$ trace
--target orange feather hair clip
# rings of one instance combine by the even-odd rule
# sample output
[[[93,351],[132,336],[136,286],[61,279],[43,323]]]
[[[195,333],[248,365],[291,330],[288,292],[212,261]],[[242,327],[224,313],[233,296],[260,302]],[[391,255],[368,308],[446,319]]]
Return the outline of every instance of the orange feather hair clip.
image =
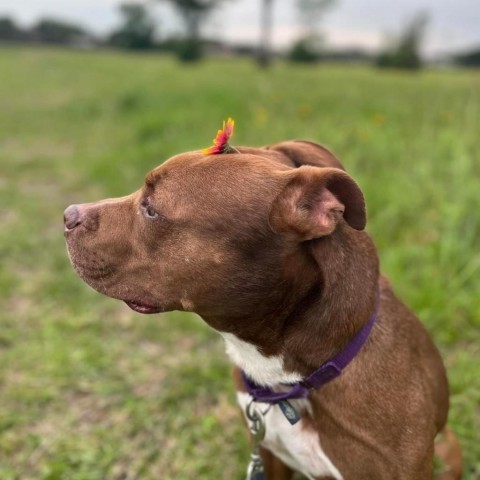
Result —
[[[213,142],[213,146],[203,149],[202,152],[207,155],[227,153],[239,153],[237,149],[229,145],[229,140],[233,135],[234,125],[235,121],[231,118],[228,118],[228,120],[223,122],[223,126],[221,130],[218,130],[217,134]]]

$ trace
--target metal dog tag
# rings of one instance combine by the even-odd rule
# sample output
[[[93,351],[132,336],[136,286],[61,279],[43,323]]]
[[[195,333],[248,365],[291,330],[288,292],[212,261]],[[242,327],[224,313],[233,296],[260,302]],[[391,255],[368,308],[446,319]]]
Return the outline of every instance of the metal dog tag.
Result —
[[[295,425],[300,419],[301,418],[297,411],[288,400],[283,400],[278,403],[278,405],[285,417],[289,422],[291,425]]]
[[[252,400],[248,405],[246,409],[246,415],[249,421],[249,429],[252,435],[252,451],[250,457],[250,461],[247,470],[246,480],[264,480],[264,467],[259,452],[260,445],[264,438],[265,438],[266,430],[264,414],[255,409],[253,405],[254,401]]]

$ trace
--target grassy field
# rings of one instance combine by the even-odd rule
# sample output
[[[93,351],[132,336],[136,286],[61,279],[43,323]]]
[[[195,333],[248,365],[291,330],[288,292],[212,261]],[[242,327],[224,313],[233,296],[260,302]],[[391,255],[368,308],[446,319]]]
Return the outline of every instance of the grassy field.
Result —
[[[145,172],[177,152],[208,146],[221,121],[231,114],[237,121],[235,144],[261,145],[290,138],[307,138],[325,143],[337,153],[365,191],[369,212],[368,228],[379,248],[383,271],[389,275],[399,295],[418,313],[440,347],[448,369],[452,393],[450,422],[463,443],[468,480],[480,477],[480,73],[452,71],[407,74],[337,66],[308,68],[279,65],[264,73],[248,62],[214,61],[191,67],[181,67],[174,61],[163,57],[0,48],[0,296],[0,480],[243,479],[248,450],[229,379],[229,367],[220,338],[196,317],[178,313],[143,317],[115,301],[95,293],[74,274],[67,257],[63,238],[62,211],[68,204],[127,194],[141,185]]]

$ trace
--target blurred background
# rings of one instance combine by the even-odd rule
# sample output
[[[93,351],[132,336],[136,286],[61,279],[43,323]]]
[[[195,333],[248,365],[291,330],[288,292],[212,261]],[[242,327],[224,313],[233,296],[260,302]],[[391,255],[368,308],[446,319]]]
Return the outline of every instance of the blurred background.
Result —
[[[368,63],[378,66],[417,69],[424,64],[443,66],[480,66],[480,8],[476,0],[419,0],[405,0],[393,6],[379,0],[199,0],[139,0],[135,1],[101,0],[42,1],[38,0],[3,0],[0,9],[0,40],[17,44],[44,45],[60,45],[83,50],[99,50],[107,48],[164,53],[172,53],[185,62],[198,60],[204,56],[233,58],[242,56],[255,58],[265,68],[274,57],[301,63],[313,63],[321,61]]]
[[[98,480],[143,479],[243,479],[249,451],[229,378],[230,370],[221,339],[193,315],[176,312],[158,316],[140,316],[118,302],[95,293],[75,275],[68,260],[63,239],[62,211],[67,205],[127,194],[141,186],[146,172],[176,153],[207,147],[223,120],[231,116],[237,121],[233,145],[262,145],[296,137],[324,143],[336,153],[361,186],[368,202],[368,229],[378,245],[383,271],[389,276],[398,294],[415,310],[438,344],[448,369],[451,388],[450,423],[463,444],[467,479],[480,479],[480,195],[480,5],[477,0],[406,0],[395,3],[372,0],[167,0],[123,3],[115,0],[2,0],[0,7],[0,411],[0,479]]]

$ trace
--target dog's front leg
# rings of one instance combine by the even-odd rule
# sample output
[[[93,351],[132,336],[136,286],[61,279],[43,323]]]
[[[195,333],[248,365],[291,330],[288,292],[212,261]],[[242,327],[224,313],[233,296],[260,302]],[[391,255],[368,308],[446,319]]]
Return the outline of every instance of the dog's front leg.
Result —
[[[264,465],[266,480],[290,480],[293,476],[294,472],[291,468],[286,465],[272,453],[266,449],[260,446],[260,454]]]

